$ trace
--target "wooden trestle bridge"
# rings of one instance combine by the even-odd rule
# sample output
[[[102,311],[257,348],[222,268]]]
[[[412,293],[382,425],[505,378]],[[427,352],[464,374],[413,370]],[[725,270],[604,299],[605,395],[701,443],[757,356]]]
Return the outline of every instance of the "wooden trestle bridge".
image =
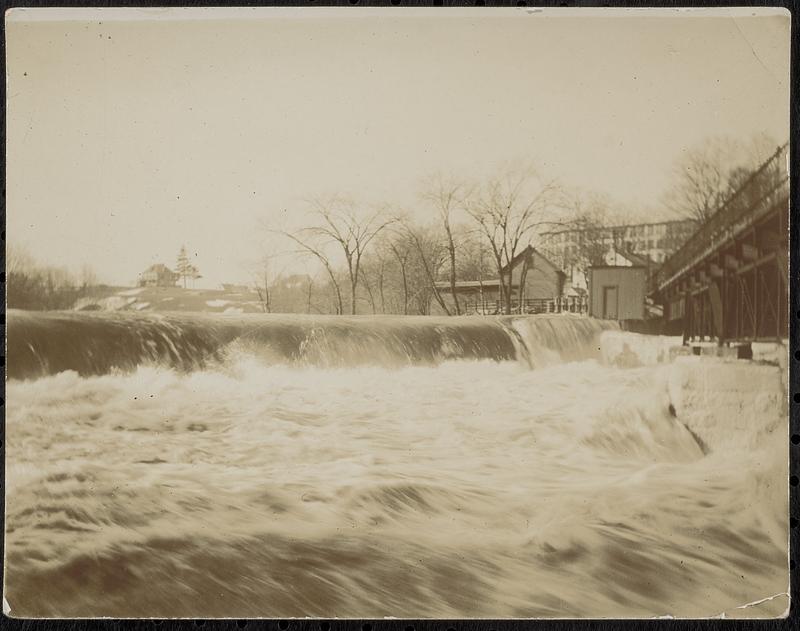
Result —
[[[684,341],[715,341],[720,344],[787,339],[790,314],[788,297],[789,199],[788,148],[785,144],[751,176],[673,256],[666,260],[655,276],[652,291],[655,301],[663,305],[667,331],[683,334]]]

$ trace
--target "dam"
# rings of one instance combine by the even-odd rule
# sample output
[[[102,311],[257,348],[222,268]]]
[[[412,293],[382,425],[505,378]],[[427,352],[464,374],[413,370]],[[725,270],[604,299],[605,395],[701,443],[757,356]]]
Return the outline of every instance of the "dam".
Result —
[[[6,607],[11,616],[216,617],[613,617],[622,611],[633,617],[746,615],[752,611],[780,615],[788,605],[788,542],[786,464],[786,399],[780,364],[675,355],[671,339],[625,333],[612,323],[565,315],[470,318],[243,316],[9,312],[6,450]]]

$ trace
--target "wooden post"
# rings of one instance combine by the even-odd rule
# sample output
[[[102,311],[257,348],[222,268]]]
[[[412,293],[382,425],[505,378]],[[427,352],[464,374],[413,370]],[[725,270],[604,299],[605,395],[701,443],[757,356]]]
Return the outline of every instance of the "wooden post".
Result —
[[[741,244],[741,249],[742,257],[747,260],[752,262],[758,259],[759,253],[758,249],[754,246],[747,244]]]

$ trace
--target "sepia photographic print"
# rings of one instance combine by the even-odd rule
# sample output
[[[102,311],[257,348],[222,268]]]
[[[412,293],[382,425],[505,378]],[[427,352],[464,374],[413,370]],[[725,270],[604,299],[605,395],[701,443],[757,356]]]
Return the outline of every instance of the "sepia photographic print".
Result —
[[[7,147],[5,497],[3,612],[13,618],[356,618],[360,619],[781,618],[789,613],[789,168],[790,14],[775,8],[682,9],[346,8],[13,9],[6,13]]]

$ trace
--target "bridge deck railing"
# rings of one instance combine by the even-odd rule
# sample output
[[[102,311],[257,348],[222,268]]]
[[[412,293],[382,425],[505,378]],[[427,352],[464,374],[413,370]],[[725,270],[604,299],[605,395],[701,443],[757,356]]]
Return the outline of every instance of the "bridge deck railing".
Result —
[[[669,258],[663,264],[655,276],[654,290],[663,289],[683,271],[695,262],[733,226],[738,224],[749,215],[756,217],[770,208],[788,194],[788,167],[786,158],[788,147],[788,143],[777,149],[775,153],[754,172],[682,246]]]

